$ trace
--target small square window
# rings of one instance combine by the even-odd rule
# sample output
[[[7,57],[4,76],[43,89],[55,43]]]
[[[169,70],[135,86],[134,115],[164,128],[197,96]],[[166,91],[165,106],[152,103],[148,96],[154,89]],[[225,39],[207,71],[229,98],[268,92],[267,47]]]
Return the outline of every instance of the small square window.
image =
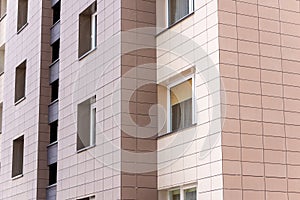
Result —
[[[169,192],[169,196],[170,198],[168,199],[173,200],[180,200],[180,190],[174,190]]]
[[[18,0],[18,20],[17,29],[18,31],[22,28],[27,24],[28,12],[28,0]]]
[[[57,163],[53,163],[55,164],[51,164],[49,167],[49,185],[52,185],[57,183]]]
[[[19,65],[16,69],[15,84],[15,102],[17,102],[21,100],[21,99],[25,97],[25,93],[26,77],[26,61],[23,62],[23,63]]]
[[[97,5],[95,1],[92,5],[91,5],[86,9],[79,15],[79,58],[83,56],[90,51],[96,48],[97,42]]]
[[[85,149],[86,148],[95,145],[96,127],[96,99],[97,98],[93,97],[89,99],[78,105],[78,113],[77,118],[78,116],[77,123],[77,150]]]
[[[197,199],[196,188],[190,188],[192,189],[188,189],[184,190],[184,200],[196,200]]]
[[[24,135],[13,141],[13,152],[12,169],[12,177],[15,177],[23,174],[23,166],[24,148]]]
[[[170,131],[173,131],[172,132],[192,126],[193,122],[194,112],[193,99],[194,101],[193,94],[193,79],[191,78],[181,83],[170,88],[170,124],[171,126]]]
[[[193,12],[194,8],[194,0],[168,0],[169,4],[169,26],[173,25],[174,24],[178,21]]]

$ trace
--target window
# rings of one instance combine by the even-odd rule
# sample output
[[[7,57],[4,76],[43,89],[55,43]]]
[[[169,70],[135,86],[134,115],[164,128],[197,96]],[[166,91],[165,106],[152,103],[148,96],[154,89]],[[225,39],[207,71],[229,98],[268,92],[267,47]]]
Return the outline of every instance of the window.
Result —
[[[54,121],[56,122],[52,122],[50,125],[50,144],[56,142],[57,140],[57,135],[58,125],[58,121]]]
[[[18,0],[18,19],[17,30],[19,31],[27,24],[28,10],[28,0]]]
[[[172,87],[170,87],[169,97],[170,101],[169,100],[170,107],[169,105],[170,113],[170,126],[169,131],[173,131],[172,132],[192,126],[194,119],[193,121],[194,115],[194,108],[193,87],[193,78],[189,78],[189,79],[179,84]]]
[[[96,38],[97,34],[97,15],[96,13],[97,9],[97,5],[95,1],[92,5],[91,5],[86,9],[79,15],[79,55],[77,56],[81,57],[85,55],[87,53],[95,48],[96,48],[97,40]]]
[[[169,200],[197,200],[197,197],[196,188],[192,188],[186,189],[180,188],[180,189],[169,191]]]
[[[95,145],[96,125],[96,104],[95,106],[96,98],[94,97],[91,98],[78,105],[77,126],[77,150],[85,149],[86,148]]]
[[[55,60],[59,59],[60,44],[60,40],[56,41],[56,42],[52,44],[52,62],[57,61]]]
[[[55,164],[51,164],[49,167],[49,185],[52,185],[57,183],[57,163],[53,163]]]
[[[169,6],[168,5],[169,9],[168,15],[169,19],[169,25],[172,25],[186,16],[193,12],[194,8],[194,0],[168,0]]]
[[[57,79],[55,82],[51,83],[51,100],[52,102],[58,99],[59,87],[59,82]]]
[[[24,135],[13,141],[13,152],[12,169],[12,177],[15,177],[23,174],[23,169],[24,145]]]
[[[54,25],[57,21],[61,20],[60,19],[61,5],[60,1],[54,5],[52,9],[53,13],[53,23]]]
[[[188,189],[184,190],[184,200],[196,200],[197,199],[196,195],[197,196],[196,192],[196,188],[191,188],[193,189]]]
[[[4,44],[1,48],[0,46],[0,76],[4,71],[5,57],[5,47]]]
[[[175,191],[170,191],[170,198],[168,199],[173,200],[180,200],[180,190],[173,190]]]
[[[6,13],[7,4],[7,0],[0,0],[0,18],[2,18]]]
[[[16,69],[15,84],[15,103],[19,101],[24,98],[25,98],[25,94],[26,76],[26,61],[23,62],[23,63],[19,65]]]

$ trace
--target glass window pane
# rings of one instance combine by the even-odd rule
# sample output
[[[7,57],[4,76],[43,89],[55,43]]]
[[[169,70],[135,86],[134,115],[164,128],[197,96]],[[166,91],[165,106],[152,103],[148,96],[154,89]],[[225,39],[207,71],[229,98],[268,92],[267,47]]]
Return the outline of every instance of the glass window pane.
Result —
[[[184,191],[184,197],[185,195],[184,199],[185,198],[184,200],[196,200],[196,188],[191,188],[193,189],[189,189]]]
[[[193,111],[192,104],[192,79],[190,79],[170,89],[171,119],[172,127],[172,131],[174,131],[185,128],[190,127],[192,124],[192,115]]]
[[[189,14],[190,7],[189,2],[191,0],[169,0],[169,25],[171,25],[175,23],[179,20],[185,16]]]
[[[180,190],[173,190],[175,191],[170,191],[170,200],[180,200]]]

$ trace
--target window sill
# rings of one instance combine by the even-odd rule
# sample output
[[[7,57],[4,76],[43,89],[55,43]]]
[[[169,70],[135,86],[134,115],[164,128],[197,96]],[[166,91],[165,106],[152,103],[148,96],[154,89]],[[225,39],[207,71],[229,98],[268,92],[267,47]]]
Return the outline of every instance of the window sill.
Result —
[[[51,27],[50,30],[54,28],[56,25],[60,23],[60,19],[54,23]]]
[[[12,180],[15,180],[23,177],[23,174],[19,174],[21,175],[17,175],[13,177],[12,176]]]
[[[18,34],[24,30],[28,25],[28,21],[27,23],[23,25],[20,29],[17,30],[17,34]]]
[[[50,66],[50,68],[58,62],[59,62],[60,59],[59,58],[55,60],[50,64],[49,68]]]
[[[54,101],[50,101],[52,102],[48,105],[50,106],[58,102],[60,100],[56,99]]]
[[[96,47],[92,49],[87,52],[78,58],[79,61],[83,59],[93,52],[98,48]]]
[[[47,189],[52,188],[57,186],[57,183],[47,186]]]
[[[15,106],[19,104],[26,99],[26,97],[22,97],[22,98],[15,102]]]
[[[190,13],[180,19],[174,23],[169,25],[168,23],[168,27],[164,28],[163,30],[156,34],[156,38],[157,37],[165,32],[175,26],[179,23],[183,21],[193,15],[194,15],[195,12],[194,11]]]
[[[0,18],[0,22],[6,17],[7,13],[3,14]]]
[[[77,153],[80,153],[86,151],[95,147],[97,145],[92,145],[87,147],[86,147],[82,149],[77,150]]]
[[[174,131],[173,131],[159,135],[157,138],[159,139],[163,137],[178,133],[185,131],[189,129],[194,128],[198,125],[196,124],[197,123],[193,124],[189,127],[188,127]]]
[[[53,146],[58,144],[58,141],[56,141],[51,143],[46,147],[49,148]]]

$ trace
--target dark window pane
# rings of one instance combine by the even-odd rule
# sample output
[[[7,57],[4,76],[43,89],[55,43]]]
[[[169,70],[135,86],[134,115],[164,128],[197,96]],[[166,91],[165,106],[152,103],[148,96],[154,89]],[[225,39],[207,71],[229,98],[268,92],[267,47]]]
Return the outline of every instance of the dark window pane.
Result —
[[[57,135],[58,125],[58,121],[56,121],[50,124],[50,143],[56,142],[57,140]]]
[[[60,1],[52,8],[53,10],[53,24],[54,24],[58,21],[60,20],[61,4]]]
[[[51,84],[51,101],[56,101],[54,100],[58,99],[59,89],[59,84],[58,80],[54,82]]]
[[[55,60],[59,59],[60,44],[60,41],[59,40],[57,41],[53,44],[52,45],[52,62],[57,61]]]
[[[56,183],[57,181],[57,163],[55,163],[49,166],[49,185],[52,185]]]
[[[12,172],[12,177],[14,177],[23,174],[23,166],[24,148],[24,136],[21,136],[21,137],[13,141],[13,155]]]

